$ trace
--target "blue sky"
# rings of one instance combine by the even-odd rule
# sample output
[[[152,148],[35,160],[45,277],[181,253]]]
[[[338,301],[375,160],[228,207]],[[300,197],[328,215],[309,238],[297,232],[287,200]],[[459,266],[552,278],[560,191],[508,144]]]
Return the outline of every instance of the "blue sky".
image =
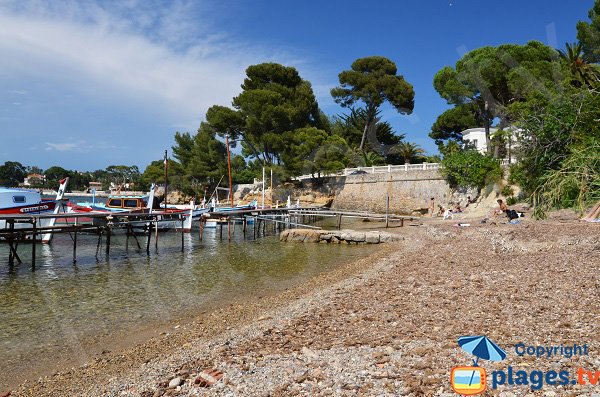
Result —
[[[399,72],[415,87],[415,110],[411,116],[401,116],[386,107],[384,117],[399,132],[431,153],[437,150],[427,135],[436,117],[448,107],[431,86],[434,74],[445,65],[454,65],[463,53],[481,46],[537,40],[558,48],[576,39],[576,21],[586,19],[594,0],[519,0],[490,1],[472,0],[404,0],[371,2],[348,0],[300,1],[220,1],[194,0],[50,1],[0,0],[0,163],[10,160],[46,168],[56,164],[68,169],[93,170],[115,164],[138,165],[142,170],[150,161],[162,159],[164,149],[172,147],[174,131],[195,132],[208,107],[214,104],[228,105],[239,92],[247,65],[272,61],[296,67],[302,76],[311,82],[321,108],[330,116],[344,112],[330,97],[329,90],[338,83],[337,75],[359,57],[381,55],[396,61]]]

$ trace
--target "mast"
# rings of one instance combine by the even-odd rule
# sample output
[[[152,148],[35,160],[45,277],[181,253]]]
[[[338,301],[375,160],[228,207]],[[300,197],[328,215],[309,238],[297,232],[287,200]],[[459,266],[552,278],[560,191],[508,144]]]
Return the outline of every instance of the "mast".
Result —
[[[167,150],[165,150],[164,159],[164,170],[165,178],[164,197],[164,207],[167,208],[167,196],[168,190],[167,192],[168,184],[168,165]]]
[[[229,195],[232,209],[234,207],[234,203],[232,189],[232,180],[231,167],[231,163],[229,145],[229,134],[227,134],[226,137],[226,141],[227,155],[228,163],[229,183]]]
[[[264,210],[265,206],[265,168],[263,165],[262,172],[262,207]]]
[[[271,166],[270,173],[270,193],[271,207],[273,207],[273,169]]]

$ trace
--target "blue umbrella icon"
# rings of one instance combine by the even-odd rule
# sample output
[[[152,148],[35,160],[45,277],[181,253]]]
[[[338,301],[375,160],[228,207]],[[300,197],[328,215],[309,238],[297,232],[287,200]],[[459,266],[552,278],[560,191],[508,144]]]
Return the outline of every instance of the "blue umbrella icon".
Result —
[[[464,336],[458,338],[458,343],[462,348],[464,350],[472,354],[477,357],[473,362],[473,366],[478,366],[478,360],[481,359],[493,361],[503,361],[506,357],[506,352],[501,349],[498,345],[485,336]],[[475,371],[474,371],[471,377],[469,384],[469,386],[472,382]]]

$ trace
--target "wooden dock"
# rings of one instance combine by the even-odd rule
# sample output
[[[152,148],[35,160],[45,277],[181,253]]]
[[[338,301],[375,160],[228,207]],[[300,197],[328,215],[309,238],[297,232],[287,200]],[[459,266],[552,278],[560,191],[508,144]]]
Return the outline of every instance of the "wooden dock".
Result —
[[[127,238],[132,237],[140,250],[141,248],[137,235],[146,235],[146,251],[149,255],[152,236],[154,233],[155,246],[158,246],[158,232],[160,224],[164,222],[181,222],[181,248],[184,249],[184,214],[180,213],[170,214],[170,219],[161,219],[165,214],[161,212],[152,213],[71,213],[24,215],[6,215],[0,216],[0,221],[6,221],[6,227],[0,230],[0,241],[7,243],[9,247],[9,254],[8,263],[11,267],[15,262],[19,263],[23,262],[17,251],[19,244],[31,244],[31,259],[32,269],[35,270],[36,258],[36,246],[40,243],[49,243],[53,235],[60,234],[69,234],[73,241],[73,263],[77,262],[77,255],[78,235],[84,233],[98,235],[96,257],[98,255],[103,237],[105,241],[105,250],[107,257],[110,253],[111,237],[115,231],[120,230],[125,231]],[[45,227],[38,226],[41,219],[67,220],[73,223],[63,223]],[[83,218],[89,222],[80,223]]]
[[[160,212],[151,213],[69,213],[28,215],[0,215],[0,221],[6,221],[6,227],[0,230],[0,241],[7,243],[9,248],[8,265],[24,262],[17,251],[19,244],[27,243],[31,245],[31,260],[32,270],[35,270],[37,244],[50,241],[52,236],[58,234],[69,234],[73,242],[73,263],[77,262],[78,235],[85,233],[98,235],[96,254],[97,258],[104,238],[105,256],[109,257],[111,245],[111,236],[119,229],[127,234],[127,244],[131,236],[140,251],[144,245],[148,256],[153,239],[156,250],[158,248],[159,234],[159,227],[162,222],[174,222],[173,218],[165,220],[161,219],[166,213]],[[317,220],[329,217],[337,217],[337,229],[341,228],[343,218],[385,221],[387,227],[393,222],[399,222],[400,227],[404,226],[404,221],[417,219],[415,217],[390,214],[345,211],[311,207],[303,208],[285,208],[264,208],[218,211],[203,214],[199,221],[199,240],[202,241],[207,221],[218,221],[219,237],[223,238],[223,228],[227,226],[227,237],[229,242],[235,234],[236,226],[241,224],[241,232],[245,238],[249,232],[255,238],[266,235],[268,229],[275,233],[288,228],[299,227],[303,228],[322,229],[314,224]],[[174,230],[181,233],[181,250],[184,251],[184,227],[185,213],[169,213],[177,222],[181,222],[181,227]],[[64,222],[50,227],[39,227],[41,219],[51,219]],[[139,235],[143,235],[146,239],[140,243]]]

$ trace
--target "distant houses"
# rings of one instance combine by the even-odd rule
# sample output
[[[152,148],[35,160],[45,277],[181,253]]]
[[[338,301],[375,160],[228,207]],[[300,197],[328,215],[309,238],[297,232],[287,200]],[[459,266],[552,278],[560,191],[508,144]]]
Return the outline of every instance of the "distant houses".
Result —
[[[21,185],[23,187],[28,187],[26,188],[35,187],[39,187],[43,186],[46,181],[46,177],[44,175],[36,173],[32,173],[32,174],[27,175]]]
[[[102,189],[102,182],[90,181],[88,185],[88,191],[101,191]]]

